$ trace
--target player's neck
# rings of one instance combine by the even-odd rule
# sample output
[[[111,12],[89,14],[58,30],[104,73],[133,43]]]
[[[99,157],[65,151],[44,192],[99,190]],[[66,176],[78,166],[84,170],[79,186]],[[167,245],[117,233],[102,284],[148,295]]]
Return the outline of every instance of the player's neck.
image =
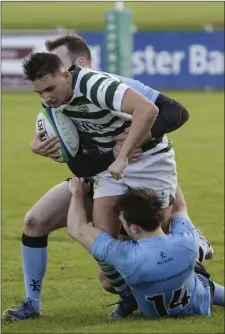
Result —
[[[138,239],[142,239],[154,237],[160,236],[164,236],[166,235],[162,230],[160,226],[159,228],[158,228],[154,231],[151,232],[143,231],[140,233],[139,234]]]

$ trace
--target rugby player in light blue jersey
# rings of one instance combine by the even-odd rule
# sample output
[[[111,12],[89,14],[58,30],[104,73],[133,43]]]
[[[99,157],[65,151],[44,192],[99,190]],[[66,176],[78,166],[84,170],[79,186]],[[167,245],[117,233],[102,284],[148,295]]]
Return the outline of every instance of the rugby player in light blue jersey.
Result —
[[[69,234],[93,255],[96,260],[112,265],[119,272],[134,295],[140,309],[145,316],[152,318],[171,316],[182,316],[195,315],[210,316],[212,304],[224,306],[224,288],[210,280],[207,272],[202,268],[201,273],[195,271],[199,245],[199,233],[190,220],[182,194],[178,186],[177,190],[170,232],[166,235],[161,228],[164,217],[160,201],[152,190],[146,189],[129,190],[117,200],[115,210],[119,215],[124,228],[132,239],[128,241],[121,241],[117,240],[107,233],[88,225],[84,205],[85,187],[82,179],[72,178],[69,184],[72,195],[67,222]]]

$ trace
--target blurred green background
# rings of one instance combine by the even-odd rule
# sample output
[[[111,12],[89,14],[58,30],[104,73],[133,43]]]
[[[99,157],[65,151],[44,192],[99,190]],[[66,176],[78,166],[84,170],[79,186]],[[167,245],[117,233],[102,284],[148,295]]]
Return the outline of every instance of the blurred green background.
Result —
[[[51,29],[61,26],[67,28],[91,30],[101,30],[104,26],[104,14],[107,9],[113,8],[115,2],[59,2],[55,1],[49,2],[2,2],[2,29]],[[165,29],[169,30],[178,29],[202,29],[205,24],[214,24],[216,27],[221,26],[224,20],[224,2],[139,2],[126,2],[126,7],[128,7],[133,11],[134,24],[137,28],[142,30],[149,29],[156,30]]]

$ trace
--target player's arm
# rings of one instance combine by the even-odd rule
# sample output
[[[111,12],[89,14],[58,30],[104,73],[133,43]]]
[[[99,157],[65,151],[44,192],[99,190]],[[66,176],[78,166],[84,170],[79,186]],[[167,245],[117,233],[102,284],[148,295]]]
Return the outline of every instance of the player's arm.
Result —
[[[124,93],[120,108],[122,112],[127,114],[132,115],[132,120],[130,130],[123,144],[115,162],[108,168],[114,178],[119,179],[122,177],[122,174],[127,165],[129,156],[142,142],[146,141],[146,136],[148,135],[149,131],[153,125],[158,113],[158,108],[146,98],[135,91],[129,88]]]
[[[128,118],[132,115],[132,121],[129,133],[123,144],[119,154],[116,160],[109,168],[109,170],[115,178],[121,178],[123,170],[126,168],[129,156],[143,139],[151,128],[158,114],[158,108],[149,100],[137,92],[126,85],[113,78],[100,73],[84,70],[80,75],[79,79],[80,81],[81,92],[91,101],[98,106],[104,109],[109,109],[118,113],[127,114]]]
[[[83,181],[84,180],[74,177],[69,182],[69,188],[72,195],[67,217],[67,228],[68,232],[74,240],[75,240],[79,243],[90,252],[90,249],[93,242],[102,232],[100,229],[95,228],[88,225],[87,217],[85,209],[84,200],[85,195],[87,191],[86,186]]]
[[[86,191],[85,186],[82,179],[74,178],[69,181],[69,186],[72,196],[69,208],[67,219],[67,229],[72,238],[82,245],[87,251],[91,253],[94,257],[100,261],[108,261],[106,262],[118,267],[120,262],[124,260],[129,252],[127,247],[129,247],[129,243],[119,241],[115,239],[107,233],[101,230],[88,225],[87,222],[87,218],[84,205],[84,198]]]
[[[73,158],[72,158],[68,164],[69,169],[77,176],[80,177],[94,176],[104,171],[115,161],[115,157],[119,154],[122,145],[128,134],[130,130],[130,127],[127,127],[124,132],[124,133],[116,137],[115,138],[116,144],[113,150],[103,153],[96,151],[94,155],[93,153],[78,154]],[[145,142],[149,140],[153,137],[160,137],[169,132],[174,131],[180,127],[188,120],[189,116],[187,110],[181,105],[177,102],[167,98],[167,99],[163,105],[160,100],[158,105],[159,109],[159,113],[152,127],[149,131],[146,136],[142,141]],[[140,149],[135,150],[130,158],[131,162],[137,161],[141,154],[141,146],[139,143]],[[172,101],[170,104],[167,100]],[[157,100],[156,103],[157,106]]]
[[[185,217],[189,218],[188,213],[188,211],[185,199],[183,193],[181,189],[178,184],[176,191],[175,202],[174,200],[172,215],[174,217],[178,215],[181,215]]]
[[[115,161],[115,157],[119,154],[122,144],[126,138],[130,130],[130,127],[127,127],[124,131],[124,133],[119,136],[115,137],[116,144],[113,150],[103,153],[99,152],[93,153],[78,154],[73,158],[72,158],[68,164],[69,169],[77,176],[80,177],[94,176],[104,171]],[[143,142],[150,140],[153,137],[158,137],[162,136],[166,133],[168,133],[177,129],[185,123],[188,118],[188,114],[180,105],[175,103],[174,107],[172,109],[170,104],[168,105],[169,111],[166,105],[159,108],[159,113],[156,120],[144,139]],[[136,149],[131,156],[130,159],[131,162],[137,161],[141,154],[141,146],[140,149]]]
[[[152,137],[160,137],[165,134],[176,130],[185,124],[188,120],[190,116],[187,110],[183,105],[176,101],[160,93],[155,103],[156,105],[159,109],[159,113],[154,124],[152,128]]]
[[[166,134],[174,131],[178,129],[182,126],[187,122],[189,118],[189,114],[186,108],[178,102],[169,98],[169,97],[160,94],[155,103],[159,110],[158,115],[152,127],[148,132],[146,136],[139,145],[141,147],[143,143],[153,138],[161,137]],[[126,128],[123,134],[116,137],[116,142],[121,145],[126,138],[129,132],[130,128]]]
[[[171,228],[170,233],[172,234],[176,234],[185,233],[191,235],[198,243],[199,239],[199,234],[195,227],[191,221],[188,215],[188,212],[186,202],[183,194],[181,189],[178,185],[177,187],[175,201],[173,205],[172,219],[171,224]]]
[[[123,159],[127,158],[138,145],[148,134],[150,129],[151,129],[158,114],[158,109],[152,102],[141,95],[137,92],[129,88],[128,88],[125,93],[122,100],[121,109],[122,112],[132,115],[132,119],[131,126],[129,133],[124,143],[120,153],[117,159]]]

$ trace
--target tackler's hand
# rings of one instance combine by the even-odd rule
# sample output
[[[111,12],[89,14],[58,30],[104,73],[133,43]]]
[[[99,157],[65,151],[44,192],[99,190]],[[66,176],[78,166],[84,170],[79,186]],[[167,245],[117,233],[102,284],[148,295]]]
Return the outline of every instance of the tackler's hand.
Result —
[[[70,179],[69,184],[69,188],[72,194],[72,196],[76,196],[80,198],[83,198],[85,195],[87,191],[87,188],[84,182],[84,179],[82,178],[78,178],[74,176],[74,177]]]

